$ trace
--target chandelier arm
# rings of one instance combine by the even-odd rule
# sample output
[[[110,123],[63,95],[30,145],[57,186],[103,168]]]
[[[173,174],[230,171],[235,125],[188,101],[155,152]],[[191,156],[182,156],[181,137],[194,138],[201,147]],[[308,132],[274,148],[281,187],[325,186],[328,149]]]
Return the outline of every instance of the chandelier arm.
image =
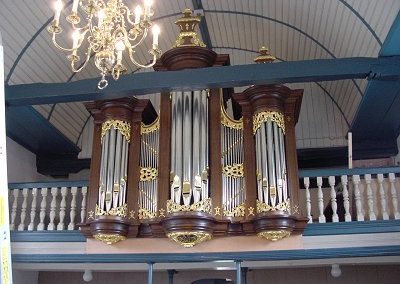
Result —
[[[147,65],[144,65],[137,62],[133,57],[133,53],[131,48],[128,49],[129,53],[129,56],[131,61],[136,65],[142,68],[148,68],[153,66],[156,62],[157,58],[157,54],[155,53],[154,52],[152,62]]]
[[[138,42],[132,45],[130,41],[129,43],[129,47],[127,48],[131,49],[134,49],[143,42],[143,41],[147,36],[148,30],[149,29],[145,28],[141,38]]]
[[[83,64],[79,69],[75,69],[75,62],[77,61],[72,61],[71,64],[71,68],[73,72],[77,73],[79,72],[86,66],[90,59],[91,55],[91,47],[90,45],[87,51],[87,56]]]
[[[53,33],[53,35],[52,40],[54,45],[59,49],[65,51],[71,52],[75,49],[73,48],[65,48],[59,45],[56,40],[56,33]]]

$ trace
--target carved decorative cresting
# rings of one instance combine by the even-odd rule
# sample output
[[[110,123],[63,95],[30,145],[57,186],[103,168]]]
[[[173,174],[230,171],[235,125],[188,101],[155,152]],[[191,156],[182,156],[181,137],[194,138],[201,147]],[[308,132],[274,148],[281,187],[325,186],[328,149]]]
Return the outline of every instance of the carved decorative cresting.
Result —
[[[242,116],[239,120],[235,120],[230,117],[229,116],[226,112],[226,111],[222,104],[221,105],[221,124],[225,126],[226,127],[233,129],[243,129],[243,120]]]
[[[211,198],[208,198],[195,203],[194,203],[190,205],[181,205],[176,203],[171,200],[167,200],[167,213],[169,214],[177,212],[182,212],[195,211],[207,213],[211,215],[212,214],[212,210],[211,203],[212,203]]]
[[[155,131],[158,131],[160,127],[160,121],[158,116],[157,119],[152,123],[148,125],[147,125],[142,122],[141,125],[141,135],[151,133]]]
[[[206,47],[206,46],[201,40],[198,35],[194,30],[197,24],[199,24],[201,20],[201,16],[194,16],[191,9],[185,9],[183,13],[184,16],[175,22],[180,28],[180,33],[173,47],[193,46]]]
[[[138,218],[142,220],[145,219],[152,219],[157,217],[157,212],[153,212],[144,208],[139,208],[138,214]]]
[[[282,130],[285,135],[285,123],[284,116],[282,113],[274,111],[263,111],[256,113],[253,117],[253,133],[255,134],[260,127],[262,123],[266,122],[266,121],[270,120],[276,123]]]
[[[126,142],[130,142],[131,134],[131,124],[128,122],[127,122],[120,120],[106,120],[102,125],[101,139],[103,139],[103,138],[107,132],[108,131],[112,128],[113,128],[121,132],[121,133],[125,138],[128,141]]]

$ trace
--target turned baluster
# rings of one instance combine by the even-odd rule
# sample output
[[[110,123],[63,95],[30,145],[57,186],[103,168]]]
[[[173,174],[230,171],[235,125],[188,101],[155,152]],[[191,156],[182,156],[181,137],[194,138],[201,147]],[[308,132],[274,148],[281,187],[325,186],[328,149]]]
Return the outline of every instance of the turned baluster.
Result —
[[[23,202],[21,208],[21,221],[18,227],[18,231],[23,231],[25,228],[25,222],[26,214],[27,202],[28,192],[28,188],[24,188],[22,192],[23,198]]]
[[[332,222],[339,222],[339,220],[337,212],[337,204],[335,186],[335,176],[329,176],[328,180],[331,189],[330,193],[331,201],[331,205],[333,213],[332,218]]]
[[[67,189],[66,187],[62,187],[61,189],[61,193],[62,199],[60,205],[60,221],[58,225],[57,226],[57,230],[64,230],[65,228],[64,222],[66,207],[66,201]]]
[[[367,190],[367,195],[369,214],[369,220],[376,220],[376,216],[374,210],[374,203],[372,190],[371,185],[371,174],[365,174],[365,179]]]
[[[319,216],[319,223],[326,223],[326,218],[325,218],[323,210],[324,210],[323,194],[322,189],[322,177],[317,177],[318,194],[318,198]]]
[[[72,187],[71,190],[72,198],[71,203],[70,218],[70,222],[68,226],[68,230],[74,230],[75,226],[75,222],[76,208],[76,203],[77,187]]]
[[[15,228],[15,222],[17,209],[18,203],[19,189],[13,189],[13,201],[11,213],[10,220],[10,229],[12,232]]]
[[[32,191],[32,197],[33,195],[31,206],[30,220],[30,224],[28,226],[28,231],[33,231],[35,227],[36,208],[37,206],[37,194],[38,190],[37,188],[33,188]]]
[[[51,200],[50,211],[50,220],[49,224],[47,228],[47,230],[55,230],[55,226],[54,221],[56,213],[56,201],[58,193],[58,188],[51,188],[52,202]]]
[[[389,220],[389,217],[386,206],[386,196],[383,184],[384,179],[383,174],[378,174],[377,177],[378,178],[379,190],[380,199],[382,216],[383,220]]]
[[[42,198],[40,212],[40,222],[38,225],[37,230],[40,231],[44,230],[45,228],[44,220],[45,218],[47,204],[47,200],[48,188],[42,188],[41,191]]]
[[[312,223],[311,208],[311,198],[309,188],[310,182],[309,177],[304,177],[304,184],[306,191],[306,206],[308,221],[308,223]]]
[[[349,197],[348,186],[348,180],[347,175],[342,175],[341,177],[341,181],[343,189],[343,201],[345,212],[345,222],[349,222],[351,221],[350,206]]]
[[[356,205],[357,217],[357,221],[364,221],[364,215],[362,201],[359,185],[360,181],[360,176],[358,175],[353,175],[353,180],[354,190]]]
[[[394,173],[389,173],[390,189],[392,202],[393,208],[393,213],[394,219],[400,219],[400,214],[398,210],[398,204],[397,191],[395,185],[396,180],[395,175]]]
[[[82,194],[83,198],[82,196],[81,211],[81,223],[84,223],[86,215],[86,205],[87,191],[88,191],[87,187],[82,187]]]

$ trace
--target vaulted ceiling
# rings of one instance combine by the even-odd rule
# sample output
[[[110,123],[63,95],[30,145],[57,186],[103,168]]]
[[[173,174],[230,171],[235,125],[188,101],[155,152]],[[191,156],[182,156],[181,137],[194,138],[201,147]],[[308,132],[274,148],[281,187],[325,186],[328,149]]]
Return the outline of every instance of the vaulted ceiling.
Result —
[[[265,44],[280,61],[289,61],[330,58],[355,57],[377,57],[389,31],[400,11],[400,1],[396,0],[242,0],[155,0],[155,14],[154,19],[161,27],[161,48],[165,51],[171,48],[176,38],[178,30],[174,22],[185,8],[196,9],[204,15],[199,32],[207,46],[218,53],[226,53],[230,55],[232,65],[252,63],[260,47]],[[53,16],[53,1],[45,0],[28,1],[17,0],[13,1],[2,1],[0,12],[0,29],[2,33],[5,50],[5,63],[6,85],[46,82],[67,82],[99,76],[94,64],[90,64],[80,73],[72,73],[64,54],[53,46],[50,35],[46,29]],[[346,135],[356,114],[367,85],[367,80],[356,80],[291,84],[291,87],[304,89],[303,104],[297,129],[297,140],[298,148],[309,148],[342,146],[346,144]],[[81,157],[90,157],[91,122],[89,115],[81,102],[49,105],[39,105],[33,106],[45,119],[82,150]],[[137,51],[138,58],[143,62],[147,62],[146,53],[149,48],[150,40]],[[148,72],[152,70],[139,70],[126,60],[125,65],[129,66],[129,72]],[[62,45],[71,44],[70,35],[68,33],[60,37]],[[129,6],[134,7],[136,1],[126,0]],[[153,102],[157,106],[157,95],[151,95]],[[70,8],[71,0],[65,3]]]

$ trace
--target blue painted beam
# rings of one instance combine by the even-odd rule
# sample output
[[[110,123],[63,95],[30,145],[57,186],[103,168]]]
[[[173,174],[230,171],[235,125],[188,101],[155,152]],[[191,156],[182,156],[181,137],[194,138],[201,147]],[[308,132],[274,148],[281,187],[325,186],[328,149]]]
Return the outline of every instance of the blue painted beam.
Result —
[[[143,254],[12,254],[13,263],[150,263],[168,263],[191,262],[205,262],[227,260],[257,261],[290,260],[318,259],[339,258],[369,257],[388,256],[400,256],[400,246],[378,246],[374,247],[338,248],[319,249],[285,250],[253,252],[209,253],[165,253]]]
[[[236,66],[226,66],[163,72],[149,72],[123,76],[117,81],[111,81],[108,87],[104,90],[97,89],[98,79],[90,79],[66,83],[41,83],[6,86],[6,104],[11,105],[50,104],[54,103],[78,101],[86,101],[102,99],[114,99],[128,96],[178,90],[192,90],[210,88],[244,86],[260,84],[276,84],[335,80],[359,78],[365,78],[373,74],[375,79],[387,79],[394,80],[400,78],[400,56],[390,58],[355,58],[323,59],[288,62],[280,62],[272,64],[252,64]]]
[[[353,122],[351,129],[355,143],[367,139],[380,141],[387,140],[395,141],[400,132],[400,81],[398,77],[393,80],[373,80],[369,82],[366,90]],[[379,54],[381,58],[395,58],[395,56],[400,54],[400,12],[399,12],[384,42]],[[396,68],[400,70],[400,64]],[[375,74],[377,77],[381,74]]]
[[[400,167],[383,167],[381,168],[356,168],[350,169],[344,168],[322,169],[299,170],[299,177],[324,177],[333,176],[350,175],[354,175],[377,174],[386,174],[391,173],[400,174]]]
[[[399,11],[391,28],[388,33],[383,45],[379,53],[379,56],[393,56],[400,55],[400,11]]]
[[[76,145],[67,138],[32,107],[30,106],[19,106],[17,107],[8,107],[6,110],[6,123],[7,135],[12,139],[24,147],[37,155],[56,156],[68,155],[76,157],[80,150]]]

